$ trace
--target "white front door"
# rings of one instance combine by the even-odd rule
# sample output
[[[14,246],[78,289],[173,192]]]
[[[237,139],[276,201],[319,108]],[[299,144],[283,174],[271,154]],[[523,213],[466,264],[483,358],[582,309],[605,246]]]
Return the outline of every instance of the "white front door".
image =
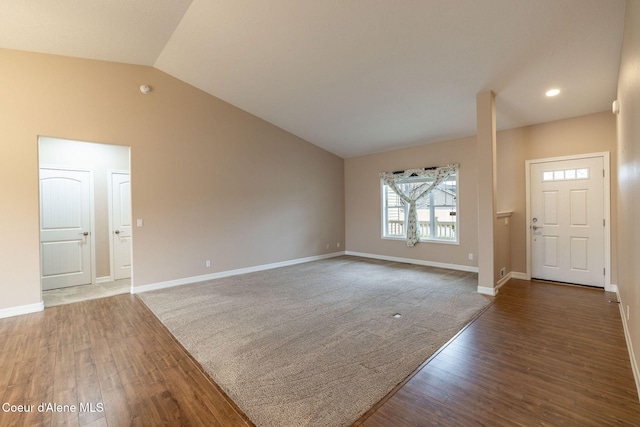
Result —
[[[41,278],[43,290],[88,284],[92,283],[91,259],[91,174],[87,171],[63,170],[40,168],[40,229],[41,251]]]
[[[603,157],[589,157],[580,159],[530,163],[530,218],[532,278],[601,287],[605,285],[605,267],[604,162]]]
[[[112,194],[111,198],[112,214],[112,241],[114,264],[114,279],[117,280],[131,277],[131,246],[132,226],[131,203],[131,188],[130,175],[127,173],[117,173],[113,172],[111,176],[111,184]]]

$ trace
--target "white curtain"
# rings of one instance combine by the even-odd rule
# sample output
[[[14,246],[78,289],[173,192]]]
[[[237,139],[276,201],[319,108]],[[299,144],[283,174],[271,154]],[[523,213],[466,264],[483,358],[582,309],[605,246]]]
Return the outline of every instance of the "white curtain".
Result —
[[[444,167],[420,169],[412,169],[399,172],[384,172],[380,173],[380,178],[405,202],[409,204],[408,221],[406,233],[406,242],[407,246],[413,246],[419,241],[420,233],[418,225],[417,202],[421,199],[426,196],[438,185],[451,175],[457,171],[459,164],[450,164]],[[403,191],[399,186],[403,181],[411,177],[434,179],[430,182],[426,182],[412,187],[407,191]]]

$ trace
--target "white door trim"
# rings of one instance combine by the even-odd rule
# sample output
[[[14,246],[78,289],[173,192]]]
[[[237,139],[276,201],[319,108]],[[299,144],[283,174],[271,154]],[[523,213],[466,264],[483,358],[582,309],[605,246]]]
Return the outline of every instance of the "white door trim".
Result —
[[[38,169],[39,178],[38,181],[39,213],[40,211],[41,196],[40,191],[40,169],[60,170],[84,172],[89,172],[90,188],[90,222],[91,220],[90,229],[91,236],[90,243],[90,249],[91,253],[90,257],[91,263],[91,284],[96,284],[96,262],[95,253],[96,249],[95,244],[95,213],[94,209],[95,205],[94,194],[94,170],[92,169],[74,167],[61,165],[49,164],[39,164]],[[40,252],[40,277],[42,277],[42,255]],[[42,219],[39,217],[39,225]],[[41,284],[41,293],[42,291],[42,282]]]
[[[610,226],[611,222],[610,203],[610,152],[601,152],[585,154],[539,159],[525,161],[526,183],[526,218],[525,222],[526,246],[527,280],[531,280],[532,268],[531,245],[531,234],[529,228],[531,223],[530,202],[531,198],[530,179],[531,179],[530,172],[531,165],[537,163],[543,163],[556,161],[575,160],[597,157],[603,158],[604,176],[604,198],[603,203],[605,222],[604,241],[605,291],[612,291],[611,278],[611,235]]]

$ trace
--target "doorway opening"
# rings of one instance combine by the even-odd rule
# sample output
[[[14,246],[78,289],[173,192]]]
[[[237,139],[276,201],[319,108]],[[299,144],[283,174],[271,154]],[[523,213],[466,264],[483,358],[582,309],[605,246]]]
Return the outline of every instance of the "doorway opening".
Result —
[[[130,292],[131,284],[131,204],[130,147],[40,136],[38,141],[40,212],[40,263],[41,285],[45,307]]]
[[[526,175],[527,267],[527,277],[543,280],[591,286],[611,290],[610,255],[610,177],[609,152],[526,161]]]

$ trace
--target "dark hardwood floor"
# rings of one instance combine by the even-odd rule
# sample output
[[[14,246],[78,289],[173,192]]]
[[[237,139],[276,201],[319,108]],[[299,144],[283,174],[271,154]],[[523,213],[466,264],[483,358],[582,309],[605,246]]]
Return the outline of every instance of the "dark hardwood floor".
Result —
[[[481,425],[494,426],[610,426],[615,425],[640,426],[640,406],[625,341],[618,305],[608,301],[615,300],[615,294],[593,289],[555,284],[511,280],[500,292],[491,306],[445,347],[425,364],[401,387],[369,411],[355,424],[368,427],[391,426],[426,426],[430,425],[461,426]]]
[[[127,294],[107,298],[47,308],[43,312],[14,317],[0,320],[0,404],[34,405],[32,413],[4,412],[11,407],[0,408],[0,426],[181,426],[243,426],[252,425],[213,383],[137,297]],[[40,403],[68,405],[62,412],[38,411]],[[70,405],[76,405],[74,412]]]
[[[505,426],[523,425],[570,426],[640,425],[640,409],[617,304],[609,302],[615,295],[592,289],[512,280],[500,290],[495,303],[403,384],[363,416],[356,424],[364,426],[468,426],[472,425]],[[34,412],[22,413],[0,411],[0,426],[115,426],[142,425],[244,426],[252,424],[199,367],[138,298],[131,295],[118,296],[49,308],[42,312],[0,320],[0,404],[33,405]],[[75,412],[38,412],[39,403],[77,406]]]

